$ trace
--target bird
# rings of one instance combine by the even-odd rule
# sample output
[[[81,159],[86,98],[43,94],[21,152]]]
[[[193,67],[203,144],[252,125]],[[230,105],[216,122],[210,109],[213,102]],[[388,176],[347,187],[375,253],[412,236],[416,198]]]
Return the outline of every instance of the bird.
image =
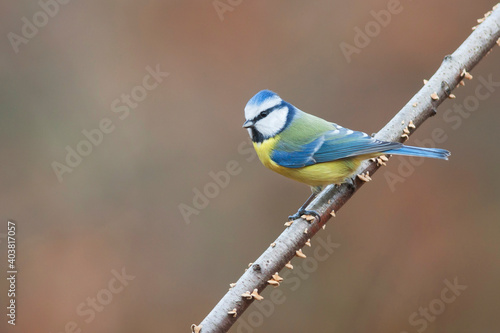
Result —
[[[249,100],[244,109],[245,119],[243,128],[247,129],[258,157],[264,166],[282,175],[310,186],[313,194],[295,214],[288,217],[291,221],[303,215],[312,215],[319,218],[317,211],[305,210],[307,206],[326,185],[335,184],[339,185],[345,182],[353,184],[350,179],[364,160],[378,157],[382,155],[401,155],[433,158],[447,160],[451,153],[445,149],[408,146],[398,142],[391,142],[378,140],[363,132],[351,130],[303,111],[284,100],[271,90],[262,90],[256,94]]]

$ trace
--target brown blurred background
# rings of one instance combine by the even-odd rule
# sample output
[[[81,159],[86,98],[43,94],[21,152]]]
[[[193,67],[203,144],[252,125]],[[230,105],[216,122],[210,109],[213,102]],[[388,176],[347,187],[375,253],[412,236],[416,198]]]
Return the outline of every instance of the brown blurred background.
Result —
[[[445,55],[454,51],[494,2],[480,0],[434,1],[401,1],[401,10],[348,64],[339,46],[342,42],[354,45],[355,27],[362,29],[374,19],[369,11],[387,9],[389,1],[233,1],[220,17],[212,1],[75,1],[61,5],[34,36],[17,45],[17,54],[8,37],[11,32],[22,37],[23,19],[45,21],[38,1],[1,2],[1,47],[0,184],[0,268],[6,272],[6,220],[17,221],[17,326],[6,325],[7,280],[0,281],[2,332],[167,332],[189,332],[189,326],[202,320],[244,270],[282,232],[285,220],[310,195],[307,187],[270,172],[248,153],[249,137],[242,127],[245,102],[261,89],[271,89],[301,109],[350,128],[373,133],[382,127],[437,69]],[[480,76],[500,82],[500,52],[497,48],[472,71],[474,79],[455,91],[457,99],[443,102],[438,114],[417,131],[408,144],[429,138],[436,127],[444,130],[449,139],[438,145],[453,152],[449,162],[428,160],[392,192],[383,172],[397,172],[400,162],[395,158],[340,211],[319,236],[341,245],[297,286],[281,285],[285,300],[265,316],[253,304],[231,332],[491,332],[499,329],[500,219],[498,163],[500,89],[487,98],[455,129],[443,117],[444,112],[474,95]],[[65,163],[67,145],[73,149],[85,138],[81,131],[97,129],[102,119],[109,119],[114,127],[70,173],[64,173],[59,183],[51,163]],[[178,208],[183,204],[193,206],[194,191],[213,181],[209,172],[220,172],[233,159],[241,171],[186,223]],[[127,104],[111,104],[132,91],[140,95],[143,80],[155,66],[170,74],[123,118]],[[468,286],[449,305],[440,301],[446,279],[453,282]],[[430,306],[439,313],[430,321],[418,313],[411,324],[410,315]],[[122,284],[113,279],[124,268],[129,280]],[[313,247],[303,251],[311,257],[318,242],[313,239]],[[92,309],[92,297],[99,303]],[[262,296],[269,298],[270,288]]]

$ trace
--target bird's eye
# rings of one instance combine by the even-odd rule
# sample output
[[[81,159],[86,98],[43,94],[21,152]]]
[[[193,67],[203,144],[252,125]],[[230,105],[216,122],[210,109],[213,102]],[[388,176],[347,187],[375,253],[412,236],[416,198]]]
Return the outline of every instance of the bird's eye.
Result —
[[[264,112],[263,110],[260,114],[260,117],[263,118],[265,118],[270,112],[270,110],[265,110]]]

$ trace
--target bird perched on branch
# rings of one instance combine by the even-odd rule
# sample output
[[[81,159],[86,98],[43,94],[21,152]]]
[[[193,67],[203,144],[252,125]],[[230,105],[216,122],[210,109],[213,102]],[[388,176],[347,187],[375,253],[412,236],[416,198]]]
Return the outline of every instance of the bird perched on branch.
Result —
[[[308,204],[323,187],[330,184],[340,184],[353,175],[363,160],[387,154],[436,158],[447,160],[450,153],[444,149],[407,146],[397,142],[380,141],[362,132],[354,131],[302,111],[283,100],[274,92],[267,90],[262,90],[249,100],[244,110],[246,120],[243,125],[248,131],[260,161],[268,168],[287,177],[311,186],[313,193],[297,213],[288,218],[293,219],[297,218],[304,214],[318,216],[317,212],[304,210]]]

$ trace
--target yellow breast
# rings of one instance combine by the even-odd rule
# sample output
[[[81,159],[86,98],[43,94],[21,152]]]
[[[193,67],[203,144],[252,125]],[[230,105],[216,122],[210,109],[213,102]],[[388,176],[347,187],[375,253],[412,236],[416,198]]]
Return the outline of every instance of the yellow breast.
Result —
[[[351,158],[342,159],[330,162],[320,163],[300,168],[288,168],[280,166],[271,159],[271,154],[280,137],[275,137],[266,140],[261,143],[254,143],[254,147],[261,162],[268,168],[282,175],[311,186],[321,186],[331,184],[340,184],[348,177],[352,175],[359,166],[362,160],[368,158],[362,156]]]
[[[273,150],[277,143],[277,141],[276,137],[265,140],[261,143],[259,143],[253,142],[254,147],[258,156],[260,160],[264,165],[265,166],[274,171],[278,171],[274,169],[277,168],[282,168],[273,161],[271,159],[271,154]]]

